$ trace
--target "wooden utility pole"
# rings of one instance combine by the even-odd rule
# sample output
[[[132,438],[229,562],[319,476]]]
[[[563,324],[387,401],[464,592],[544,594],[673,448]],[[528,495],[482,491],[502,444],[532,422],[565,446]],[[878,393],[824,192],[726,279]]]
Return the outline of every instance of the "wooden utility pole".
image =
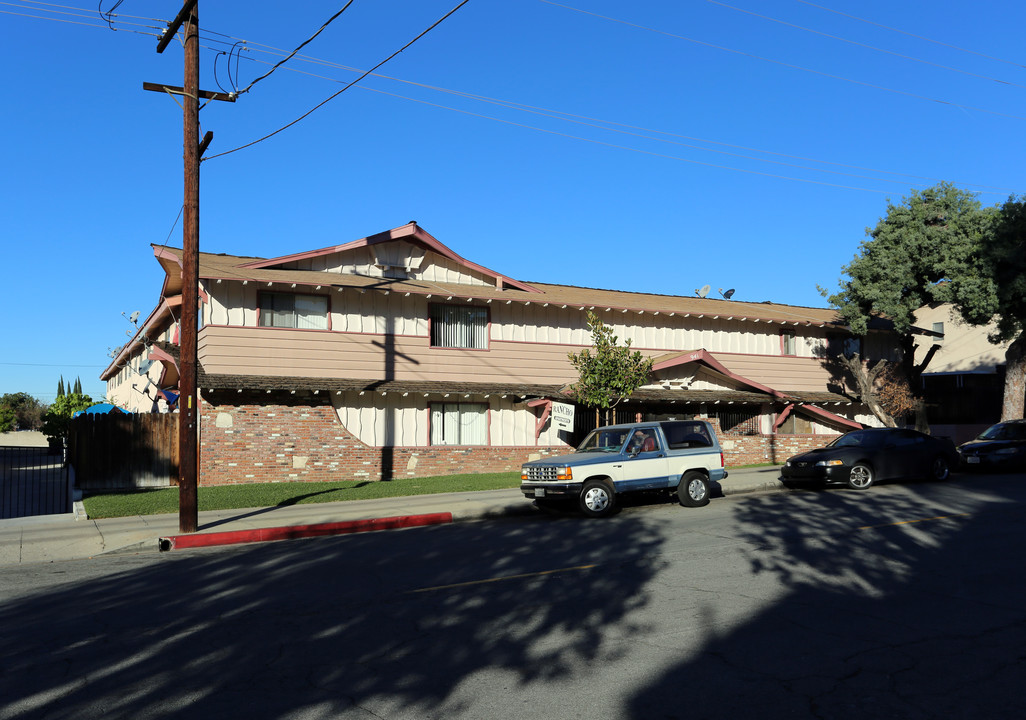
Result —
[[[199,178],[200,156],[213,135],[208,132],[201,147],[199,136],[199,97],[234,102],[234,96],[200,91],[199,84],[198,0],[185,0],[181,10],[158,41],[157,52],[161,54],[180,28],[184,26],[184,83],[182,88],[144,82],[144,89],[167,92],[180,95],[182,99],[184,137],[183,142],[184,180],[182,298],[180,324],[179,388],[179,514],[180,532],[195,532],[198,527],[197,491],[199,468],[198,436],[199,398],[196,385],[198,360],[197,354],[199,274]]]
[[[192,1],[193,8],[184,24],[184,50],[183,117],[184,139],[183,279],[181,315],[179,385],[180,392],[179,405],[179,514],[180,532],[195,532],[198,527],[197,491],[199,466],[198,447],[198,394],[196,385],[198,314],[199,257],[199,49],[197,0]]]

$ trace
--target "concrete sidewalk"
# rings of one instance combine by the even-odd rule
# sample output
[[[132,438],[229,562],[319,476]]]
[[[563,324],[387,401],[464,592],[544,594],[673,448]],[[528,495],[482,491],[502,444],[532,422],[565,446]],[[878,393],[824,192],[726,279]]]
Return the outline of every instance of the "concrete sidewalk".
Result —
[[[178,514],[143,516],[96,520],[78,518],[73,514],[0,520],[0,566],[90,558],[101,554],[119,552],[127,553],[154,552],[188,546],[217,545],[363,531],[405,526],[490,519],[538,513],[537,508],[516,489],[414,496],[409,497],[222,511],[199,512],[199,531],[185,536],[179,534]],[[722,495],[783,490],[777,466],[761,468],[730,470],[729,477],[719,484]]]

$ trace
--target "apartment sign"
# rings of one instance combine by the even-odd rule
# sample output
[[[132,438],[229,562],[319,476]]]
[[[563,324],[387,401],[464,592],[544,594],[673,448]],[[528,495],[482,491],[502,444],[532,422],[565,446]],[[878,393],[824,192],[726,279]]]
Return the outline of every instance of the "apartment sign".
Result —
[[[574,418],[574,412],[575,408],[573,404],[553,402],[551,410],[552,424],[555,429],[569,432],[573,432]]]

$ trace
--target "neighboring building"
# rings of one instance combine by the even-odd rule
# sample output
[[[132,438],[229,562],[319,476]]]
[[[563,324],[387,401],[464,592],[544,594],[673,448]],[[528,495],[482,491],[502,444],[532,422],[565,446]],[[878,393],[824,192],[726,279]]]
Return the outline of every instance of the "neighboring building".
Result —
[[[567,354],[592,345],[586,314],[593,310],[620,338],[655,360],[651,381],[617,409],[615,420],[703,417],[718,425],[729,464],[775,461],[875,419],[847,395],[825,358],[856,341],[832,310],[694,297],[667,296],[518,281],[462,258],[418,226],[410,224],[347,244],[270,259],[201,253],[197,383],[201,398],[201,484],[279,480],[369,479],[517,469],[524,460],[564,452],[595,424],[595,412],[577,407],[573,433],[555,430],[549,417],[553,401],[568,403],[567,386],[577,379]],[[154,246],[154,254],[166,273],[158,305],[102,375],[111,401],[137,411],[165,410],[177,397],[178,314],[181,301],[181,250]],[[894,358],[894,337],[888,330],[873,330],[860,343],[865,358]]]
[[[923,336],[917,344],[915,362],[920,364],[933,343],[940,345],[923,374],[923,391],[927,404],[927,417],[933,434],[950,437],[956,443],[970,440],[981,431],[1000,420],[1004,383],[1005,354],[1009,344],[992,344],[987,337],[996,330],[995,325],[979,326],[969,325],[962,320],[951,304],[937,303],[919,309],[915,314],[916,327],[933,332],[935,340],[931,342],[929,336]]]

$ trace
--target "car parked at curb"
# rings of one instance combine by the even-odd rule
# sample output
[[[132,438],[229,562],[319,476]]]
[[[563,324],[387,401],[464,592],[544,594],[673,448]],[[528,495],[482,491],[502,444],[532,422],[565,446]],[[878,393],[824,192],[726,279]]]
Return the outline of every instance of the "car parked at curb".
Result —
[[[946,480],[959,460],[953,443],[948,438],[937,438],[911,429],[889,428],[865,428],[841,435],[827,446],[793,456],[787,460],[781,470],[782,483],[787,487],[818,486],[841,484],[862,491],[881,481],[916,478]]]
[[[590,517],[602,517],[613,513],[618,503],[617,497],[624,493],[650,491],[675,491],[681,506],[700,507],[709,503],[710,483],[727,478],[722,449],[710,422],[697,420],[688,420],[637,423],[601,427],[589,433],[573,454],[530,461],[522,466],[521,492],[540,507],[553,506],[564,501],[576,501],[581,511]]]
[[[1026,420],[1019,419],[997,423],[981,433],[974,439],[959,446],[958,451],[961,466],[967,470],[1026,470]]]

